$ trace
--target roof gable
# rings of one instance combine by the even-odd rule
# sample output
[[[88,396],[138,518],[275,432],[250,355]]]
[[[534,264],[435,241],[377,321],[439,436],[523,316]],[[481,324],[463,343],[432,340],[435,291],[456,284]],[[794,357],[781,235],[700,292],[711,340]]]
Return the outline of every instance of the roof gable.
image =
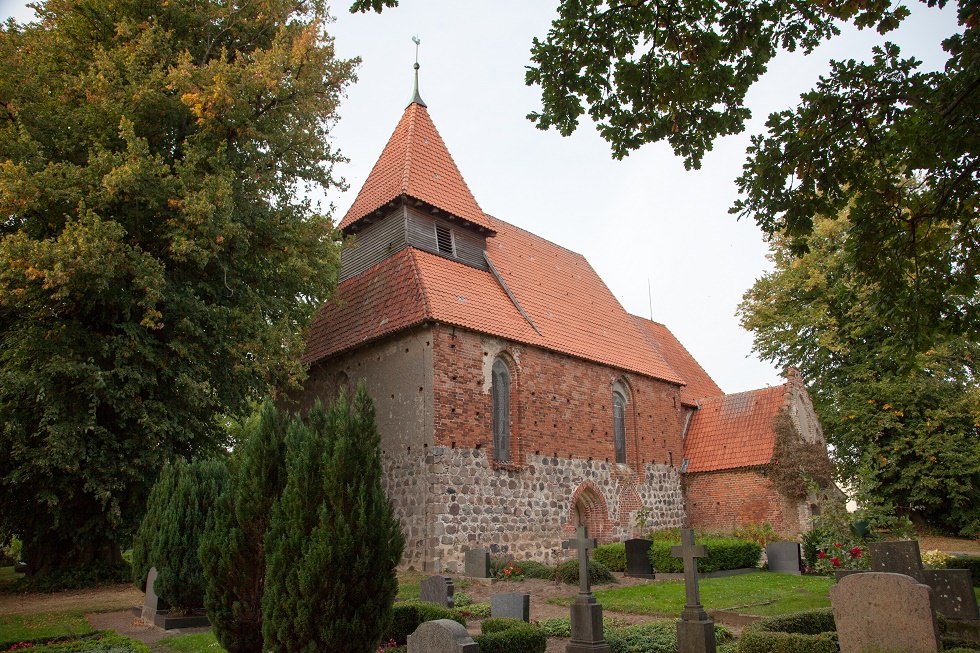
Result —
[[[703,400],[691,420],[685,442],[685,457],[688,461],[687,473],[714,471],[763,465],[771,461],[775,445],[775,432],[773,428],[773,419],[786,402],[787,385],[773,387],[710,398]]]
[[[414,198],[489,231],[492,227],[470,191],[423,104],[414,101],[408,105],[377,162],[368,176],[351,207],[339,225],[339,229],[348,229],[379,208],[403,196]]]
[[[651,346],[657,350],[671,367],[686,384],[681,390],[681,402],[690,406],[697,405],[697,399],[719,396],[725,394],[722,390],[666,326],[639,316],[631,315],[633,322],[644,335]]]

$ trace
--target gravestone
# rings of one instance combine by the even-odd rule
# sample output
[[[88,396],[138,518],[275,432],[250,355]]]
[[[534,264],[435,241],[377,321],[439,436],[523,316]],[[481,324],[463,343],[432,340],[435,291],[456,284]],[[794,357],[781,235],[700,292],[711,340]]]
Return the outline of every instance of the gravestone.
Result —
[[[413,634],[407,636],[407,653],[479,653],[479,647],[470,636],[465,627],[448,618],[421,623]]]
[[[464,557],[464,570],[465,576],[473,578],[491,578],[490,565],[490,553],[484,549],[472,549],[465,552]]]
[[[649,550],[652,544],[651,540],[639,538],[631,539],[625,541],[626,562],[626,576],[642,578],[655,578],[652,568],[649,558]]]
[[[708,557],[705,545],[695,545],[694,529],[681,529],[681,545],[672,547],[671,556],[683,559],[686,595],[686,605],[677,624],[678,653],[716,653],[716,644],[713,620],[709,617],[700,603],[696,558]]]
[[[158,574],[155,567],[151,567],[147,575],[144,602],[141,617],[144,622],[149,625],[154,625],[158,609],[159,599],[154,590],[154,584]]]
[[[439,575],[434,575],[421,581],[420,600],[437,604],[441,606],[450,608],[454,607],[454,584],[451,578]]]
[[[918,541],[914,540],[898,541],[874,542],[868,544],[868,552],[870,559],[870,570],[876,572],[895,573],[909,576],[921,582],[923,569]]]
[[[796,542],[783,541],[769,543],[766,547],[766,552],[769,571],[801,575],[801,556],[800,545]]]
[[[931,588],[906,575],[880,572],[869,572],[846,576],[829,590],[839,641],[840,653],[862,653],[867,650],[900,651],[907,653],[937,653],[940,649],[939,634]]]
[[[529,622],[530,595],[526,593],[513,592],[495,594],[491,596],[491,618],[508,618],[517,619]]]
[[[945,569],[941,570],[922,570],[923,582],[933,590],[936,610],[948,619],[975,620],[980,618],[976,597],[973,586],[971,571],[966,569]]]
[[[586,526],[578,526],[576,539],[562,542],[564,549],[574,549],[578,550],[580,591],[570,608],[571,624],[571,640],[566,647],[566,653],[611,653],[611,649],[604,639],[603,628],[602,607],[591,593],[588,569],[588,551],[595,548],[596,540],[587,537]]]

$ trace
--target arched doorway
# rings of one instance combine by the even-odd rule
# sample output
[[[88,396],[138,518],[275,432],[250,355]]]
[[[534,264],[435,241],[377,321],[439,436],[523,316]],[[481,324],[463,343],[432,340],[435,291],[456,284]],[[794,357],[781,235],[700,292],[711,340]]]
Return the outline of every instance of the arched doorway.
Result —
[[[609,517],[606,502],[598,488],[590,481],[584,481],[573,494],[569,518],[569,525],[572,531],[580,525],[586,526],[589,536],[601,540],[609,530]]]

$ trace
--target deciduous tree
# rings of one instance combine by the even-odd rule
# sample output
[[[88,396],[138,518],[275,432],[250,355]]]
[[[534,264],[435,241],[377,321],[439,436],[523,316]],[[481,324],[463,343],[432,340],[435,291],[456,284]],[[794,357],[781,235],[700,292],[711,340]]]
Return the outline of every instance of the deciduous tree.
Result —
[[[39,4],[37,23],[5,24],[0,36],[0,536],[20,534],[31,573],[45,573],[77,565],[119,560],[119,540],[132,532],[159,469],[172,455],[197,455],[217,448],[223,439],[216,414],[242,411],[248,400],[289,384],[300,375],[301,330],[335,283],[339,249],[329,219],[297,194],[309,186],[336,187],[331,165],[339,158],[327,135],[356,62],[335,58],[323,0],[255,0],[245,3],[190,0],[48,0]]]

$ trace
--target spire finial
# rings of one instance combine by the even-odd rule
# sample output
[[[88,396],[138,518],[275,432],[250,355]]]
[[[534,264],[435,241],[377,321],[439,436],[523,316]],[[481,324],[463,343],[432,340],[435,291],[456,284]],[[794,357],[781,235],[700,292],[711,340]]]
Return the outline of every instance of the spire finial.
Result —
[[[420,38],[416,35],[411,38],[416,47],[416,59],[413,67],[415,71],[414,82],[413,96],[409,104],[418,104],[423,107],[427,106],[425,102],[422,99],[419,92],[419,76],[418,72],[420,67],[418,60],[418,53],[420,42]]]

